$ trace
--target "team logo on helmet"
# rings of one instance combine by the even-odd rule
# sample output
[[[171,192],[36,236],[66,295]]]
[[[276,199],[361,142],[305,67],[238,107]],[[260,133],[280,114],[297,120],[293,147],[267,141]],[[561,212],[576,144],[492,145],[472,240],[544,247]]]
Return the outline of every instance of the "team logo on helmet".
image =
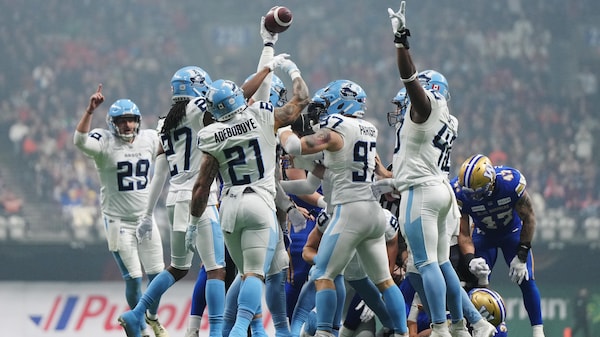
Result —
[[[359,89],[356,84],[347,82],[340,89],[340,97],[345,100],[355,100],[357,97],[360,90]]]

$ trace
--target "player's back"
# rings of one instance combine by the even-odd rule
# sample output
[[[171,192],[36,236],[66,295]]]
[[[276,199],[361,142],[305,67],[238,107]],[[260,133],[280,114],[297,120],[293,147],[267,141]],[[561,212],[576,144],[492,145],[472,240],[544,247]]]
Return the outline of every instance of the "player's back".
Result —
[[[363,200],[376,200],[371,190],[370,185],[374,179],[374,174],[376,150],[376,143],[378,131],[374,125],[363,119],[350,117],[339,114],[333,114],[321,123],[321,128],[328,128],[340,134],[344,141],[343,147],[337,151],[324,151],[324,164],[331,173],[332,192],[330,204],[334,205]]]
[[[450,167],[450,156],[453,142],[457,136],[458,128],[458,120],[449,113],[446,100],[438,92],[430,90],[425,91],[431,103],[431,113],[426,122],[419,124],[412,121],[410,117],[410,110],[413,105],[409,105],[403,122],[397,124],[397,136],[399,140],[399,148],[393,157],[393,167],[396,189],[402,192],[410,187],[431,181],[435,179],[447,177]]]
[[[230,188],[248,186],[261,195],[274,208],[275,187],[276,147],[277,143],[274,128],[273,106],[269,103],[263,102],[257,102],[224,122],[216,122],[202,129],[199,133],[198,145],[200,149],[216,158],[219,163],[219,170],[223,183],[223,194],[227,193]]]
[[[175,127],[165,133],[160,134],[162,145],[169,165],[170,173],[170,191],[187,190],[191,191],[200,166],[202,152],[196,148],[198,131],[204,127],[203,118],[206,111],[206,103],[203,97],[192,99],[186,106],[186,113]]]

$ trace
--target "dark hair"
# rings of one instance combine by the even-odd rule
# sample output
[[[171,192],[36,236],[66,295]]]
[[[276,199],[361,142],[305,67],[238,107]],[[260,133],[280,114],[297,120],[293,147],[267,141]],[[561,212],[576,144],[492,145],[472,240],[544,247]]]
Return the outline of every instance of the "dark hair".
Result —
[[[160,132],[166,134],[171,130],[175,129],[181,122],[181,121],[186,115],[186,107],[189,101],[190,100],[184,100],[178,101],[173,103],[166,117],[162,128]]]

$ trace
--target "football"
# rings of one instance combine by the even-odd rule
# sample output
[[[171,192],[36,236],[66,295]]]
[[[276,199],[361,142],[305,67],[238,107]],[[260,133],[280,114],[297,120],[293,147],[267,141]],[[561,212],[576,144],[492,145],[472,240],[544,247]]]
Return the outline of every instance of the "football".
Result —
[[[282,6],[274,6],[265,16],[265,27],[269,32],[274,33],[279,33],[283,32],[289,28],[293,20],[292,12],[286,7]]]

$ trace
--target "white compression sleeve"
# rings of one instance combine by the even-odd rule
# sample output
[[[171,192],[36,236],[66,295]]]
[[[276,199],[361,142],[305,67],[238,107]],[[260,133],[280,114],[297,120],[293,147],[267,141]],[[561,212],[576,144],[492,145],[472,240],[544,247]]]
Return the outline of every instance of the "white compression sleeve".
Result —
[[[272,77],[273,72],[270,72],[265,78],[257,90],[252,97],[254,101],[269,101],[270,95]],[[262,51],[257,68],[257,72],[263,69],[267,63],[273,59],[274,53],[274,48],[269,46],[265,46]]]
[[[156,157],[155,164],[154,173],[150,184],[149,191],[148,201],[146,210],[146,214],[151,216],[161,194],[166,180],[169,174],[169,166],[164,152]]]
[[[286,142],[283,146],[284,150],[288,153],[295,156],[298,156],[302,154],[302,144],[300,139],[297,135],[293,134],[287,138]]]
[[[284,190],[288,193],[296,195],[308,195],[313,193],[317,190],[321,183],[321,179],[309,172],[306,179],[279,181]]]
[[[276,195],[275,202],[277,207],[282,210],[287,212],[287,211],[290,207],[294,207],[294,204],[286,193],[281,184],[279,184],[283,181],[279,181],[277,182],[276,183]]]

